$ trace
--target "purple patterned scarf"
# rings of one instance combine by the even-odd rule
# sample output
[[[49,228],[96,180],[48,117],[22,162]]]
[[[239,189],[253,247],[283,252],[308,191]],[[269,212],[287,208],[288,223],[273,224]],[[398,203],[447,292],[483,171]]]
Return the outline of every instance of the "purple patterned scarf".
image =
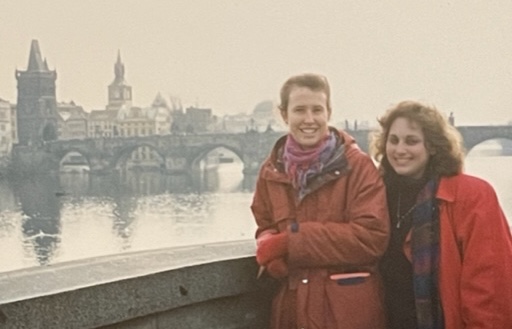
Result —
[[[438,280],[439,268],[439,215],[437,203],[435,197],[437,187],[436,180],[432,178],[420,192],[417,199],[417,205],[413,213],[412,228],[412,259],[414,291],[418,329],[444,329],[443,317],[439,295],[439,284]]]
[[[320,173],[334,152],[336,144],[336,137],[331,131],[316,147],[309,149],[303,149],[293,138],[289,133],[284,146],[283,160],[285,165],[285,170],[291,180],[293,186],[298,192],[298,199],[300,200],[306,195],[308,179]]]

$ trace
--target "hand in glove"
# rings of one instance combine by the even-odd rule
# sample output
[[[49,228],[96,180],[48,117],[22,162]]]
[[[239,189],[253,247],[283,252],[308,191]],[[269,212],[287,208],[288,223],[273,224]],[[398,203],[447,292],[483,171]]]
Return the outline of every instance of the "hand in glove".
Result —
[[[279,279],[283,278],[287,276],[288,276],[288,266],[283,257],[272,260],[266,266],[266,270],[268,274],[274,278]]]
[[[286,232],[281,232],[281,233],[265,235],[258,239],[257,243],[256,260],[260,266],[265,266],[271,261],[286,256],[288,252],[288,236]]]

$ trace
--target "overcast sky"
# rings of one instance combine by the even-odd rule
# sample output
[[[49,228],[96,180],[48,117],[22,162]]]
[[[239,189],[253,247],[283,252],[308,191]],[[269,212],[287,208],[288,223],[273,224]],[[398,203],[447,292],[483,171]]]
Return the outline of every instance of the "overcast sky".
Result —
[[[512,119],[512,0],[454,0],[448,1],[422,0],[334,0],[330,1],[268,0],[69,0],[34,1],[25,0],[2,0],[0,7],[0,98],[16,103],[16,88],[15,69],[26,70],[31,40],[37,39],[50,68],[57,70],[57,100],[74,101],[88,110],[104,108],[107,103],[107,87],[114,79],[114,65],[119,49],[124,63],[126,80],[133,87],[133,105],[144,107],[150,105],[158,92],[180,98],[184,106],[211,107],[216,115],[251,112],[258,103],[265,100],[277,101],[279,88],[288,76],[304,72],[324,73],[331,82],[335,120],[368,120],[372,123],[390,105],[404,99],[418,99],[435,105],[445,113],[454,112],[457,124],[505,124]]]

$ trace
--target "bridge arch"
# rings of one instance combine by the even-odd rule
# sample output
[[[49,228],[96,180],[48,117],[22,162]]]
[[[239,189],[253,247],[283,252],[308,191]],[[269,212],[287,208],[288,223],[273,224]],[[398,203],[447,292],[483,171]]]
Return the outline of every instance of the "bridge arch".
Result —
[[[463,139],[465,149],[467,154],[476,146],[488,140],[497,139],[512,139],[512,125],[508,125],[504,126],[460,126],[455,128],[460,132]]]
[[[479,143],[475,145],[470,149],[466,149],[466,156],[473,152],[476,152],[482,155],[512,155],[512,137],[508,138],[490,138]]]
[[[157,154],[157,156],[162,160],[160,161],[161,165],[165,165],[165,161],[166,157],[158,147],[151,143],[143,142],[139,144],[133,144],[119,149],[112,158],[110,165],[111,169],[120,169],[121,164],[126,164],[132,154],[137,150],[146,148]]]
[[[187,171],[191,184],[203,192],[216,192],[237,191],[243,187],[245,177],[243,155],[240,150],[235,147],[221,143],[209,144],[191,153],[188,159]]]
[[[73,148],[65,151],[68,151],[59,156],[58,165],[59,172],[62,168],[63,170],[65,166],[70,165],[84,165],[88,166],[90,171],[91,166],[91,162],[87,153],[82,150],[75,148]],[[75,158],[74,155],[80,156],[80,159]]]
[[[240,150],[232,146],[226,144],[220,143],[218,144],[210,144],[203,148],[199,150],[195,153],[191,155],[190,162],[190,167],[193,168],[197,166],[198,162],[205,158],[206,155],[213,151],[217,149],[226,149],[230,151],[236,155],[243,163],[244,159],[243,155]]]
[[[75,153],[81,155],[87,163],[87,164],[90,168],[91,164],[90,155],[89,153],[84,151],[83,149],[75,147],[74,147],[63,149],[59,152],[55,153],[54,159],[55,159],[60,169],[62,163],[66,158],[69,155]]]

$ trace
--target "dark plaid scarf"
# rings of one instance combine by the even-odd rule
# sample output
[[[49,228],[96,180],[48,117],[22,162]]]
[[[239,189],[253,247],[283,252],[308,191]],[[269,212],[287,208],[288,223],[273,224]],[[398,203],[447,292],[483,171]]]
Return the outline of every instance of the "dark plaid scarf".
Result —
[[[439,268],[439,238],[440,234],[439,223],[439,213],[437,203],[435,197],[437,186],[436,180],[432,179],[425,186],[418,195],[417,204],[413,214],[411,239],[412,243],[412,258],[414,290],[418,329],[444,329],[443,317],[439,295],[439,284],[438,280]]]

